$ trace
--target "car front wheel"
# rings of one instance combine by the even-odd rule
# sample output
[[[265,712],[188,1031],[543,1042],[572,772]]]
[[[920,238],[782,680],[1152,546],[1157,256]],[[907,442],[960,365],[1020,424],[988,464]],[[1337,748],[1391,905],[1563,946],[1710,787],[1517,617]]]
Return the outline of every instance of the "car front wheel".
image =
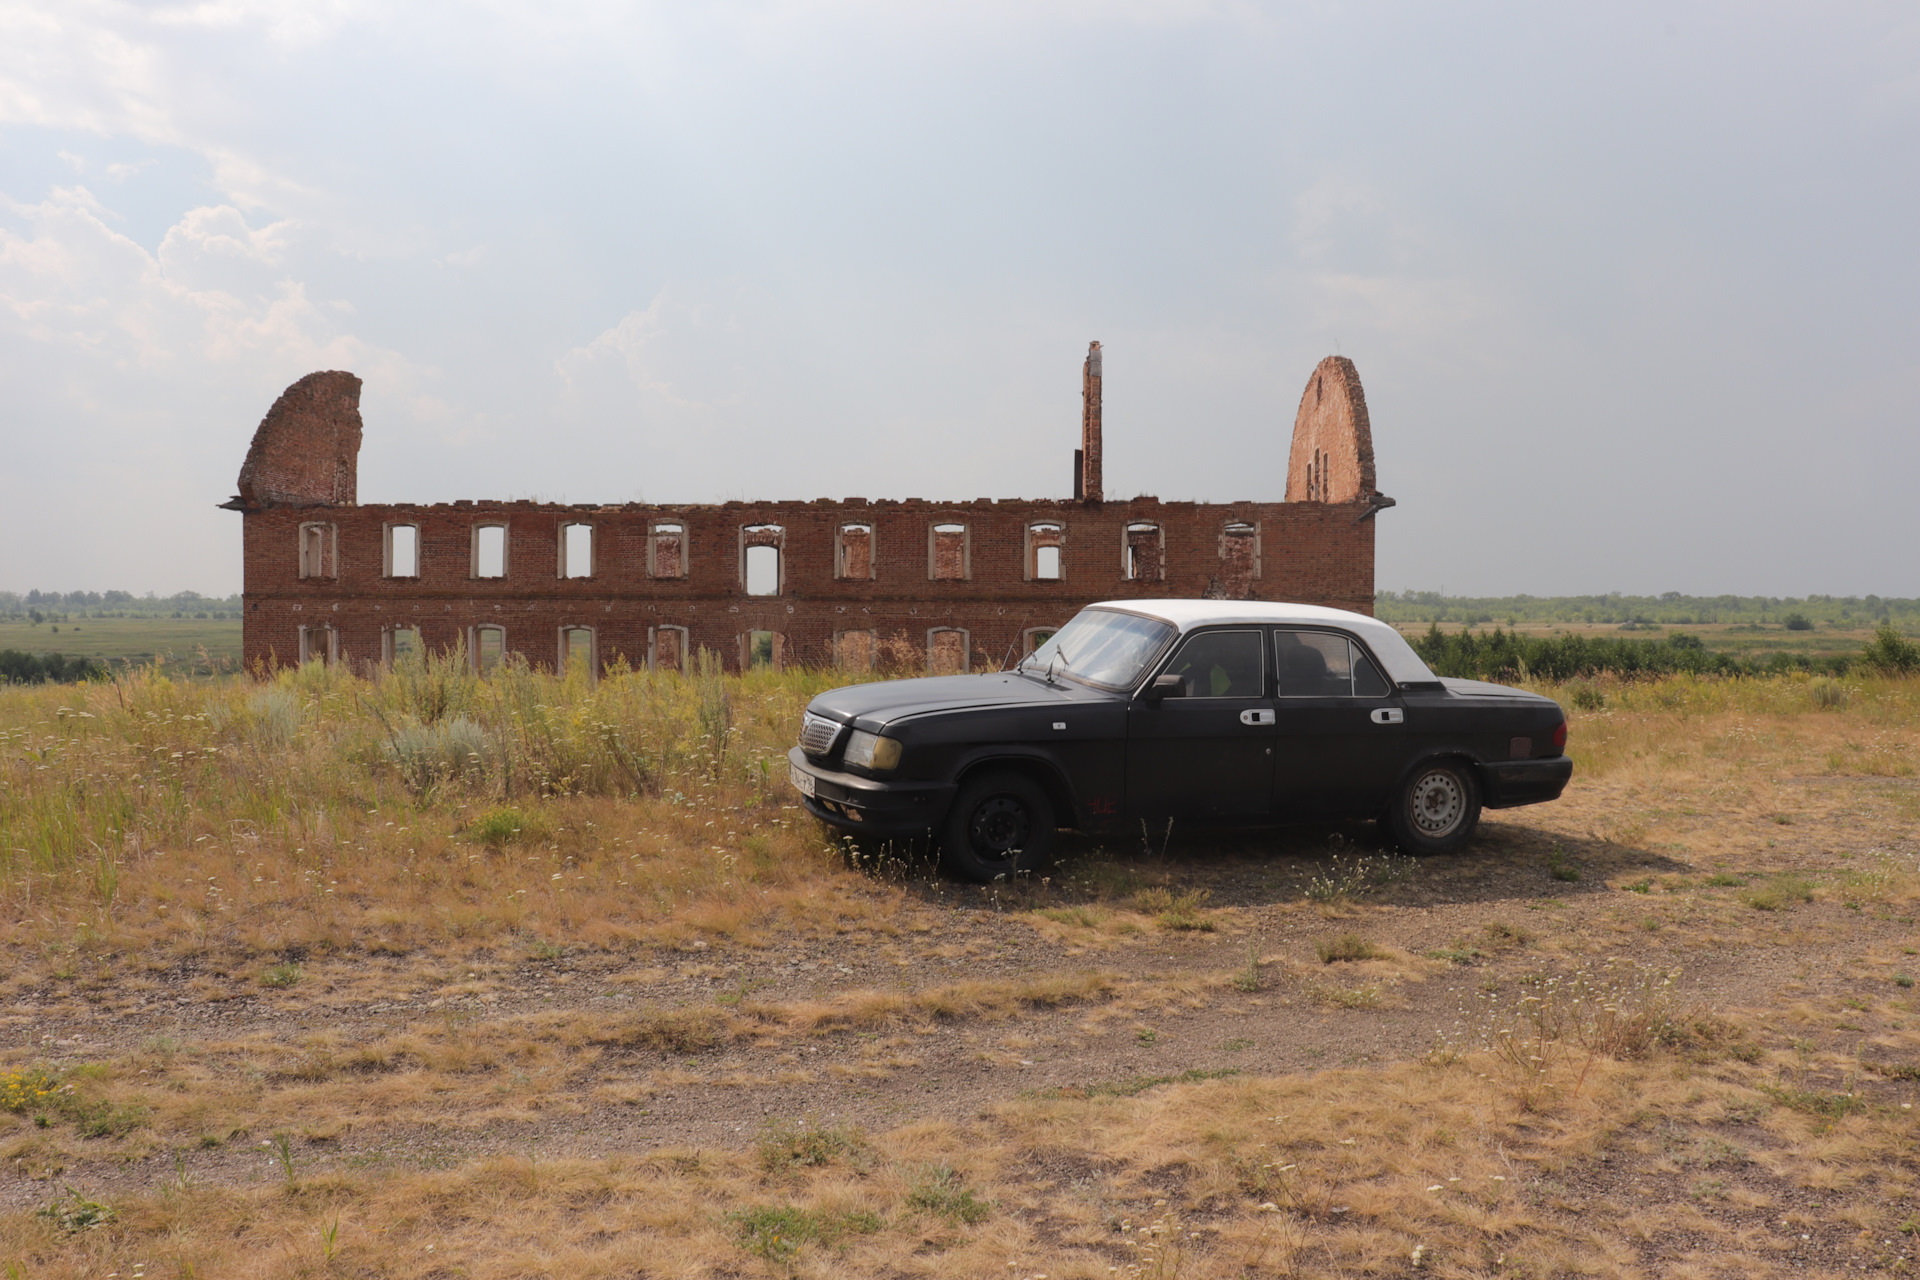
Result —
[[[1482,811],[1479,788],[1470,766],[1460,761],[1438,761],[1420,766],[1411,774],[1398,793],[1387,815],[1387,826],[1400,849],[1412,854],[1447,853],[1463,845],[1475,831]]]
[[[969,780],[960,790],[940,832],[940,865],[950,875],[984,883],[1038,869],[1050,860],[1055,838],[1055,822],[1050,803],[1041,788],[1028,778],[1014,773],[991,773]]]

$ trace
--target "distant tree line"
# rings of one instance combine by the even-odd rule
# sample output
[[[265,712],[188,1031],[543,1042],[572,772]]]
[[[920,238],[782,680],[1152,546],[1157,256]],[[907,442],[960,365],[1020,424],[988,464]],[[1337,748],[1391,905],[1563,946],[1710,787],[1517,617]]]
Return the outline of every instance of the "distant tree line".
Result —
[[[0,651],[0,684],[72,683],[104,678],[107,673],[105,666],[96,659],[81,657],[66,658],[59,654],[35,654],[9,649]]]
[[[1671,591],[1657,596],[1601,595],[1546,597],[1523,595],[1503,597],[1461,597],[1412,590],[1377,592],[1374,611],[1383,620],[1397,624],[1436,622],[1478,625],[1493,623],[1587,623],[1634,627],[1702,624],[1780,626],[1793,630],[1811,630],[1818,626],[1851,629],[1891,622],[1907,630],[1920,625],[1920,599],[1818,595],[1796,598],[1726,595],[1700,598]]]
[[[0,620],[35,622],[66,622],[75,618],[125,617],[240,618],[243,604],[239,595],[220,598],[187,591],[164,597],[149,593],[141,597],[125,591],[78,591],[65,593],[33,590],[24,593],[0,591]]]
[[[1411,644],[1436,675],[1506,681],[1529,678],[1565,680],[1608,673],[1629,677],[1679,673],[1702,675],[1761,676],[1800,671],[1832,675],[1855,673],[1904,674],[1920,673],[1920,647],[1886,622],[1859,655],[1812,655],[1779,651],[1758,659],[1707,649],[1698,636],[1680,632],[1659,640],[1622,637],[1572,635],[1528,636],[1497,628],[1490,632],[1443,632],[1436,621]]]

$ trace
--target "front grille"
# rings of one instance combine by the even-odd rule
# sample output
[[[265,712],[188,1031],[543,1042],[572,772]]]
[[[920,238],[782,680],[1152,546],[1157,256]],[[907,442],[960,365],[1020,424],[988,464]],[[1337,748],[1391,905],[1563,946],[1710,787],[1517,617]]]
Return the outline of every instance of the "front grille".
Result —
[[[842,723],[810,713],[805,713],[799,737],[799,745],[808,756],[823,757],[830,752],[843,726]]]

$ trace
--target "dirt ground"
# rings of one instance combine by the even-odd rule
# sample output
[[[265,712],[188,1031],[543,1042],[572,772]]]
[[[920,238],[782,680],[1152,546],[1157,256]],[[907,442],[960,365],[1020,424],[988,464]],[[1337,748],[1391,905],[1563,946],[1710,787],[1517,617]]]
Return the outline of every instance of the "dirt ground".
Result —
[[[1598,745],[1560,803],[1492,814],[1464,853],[1415,861],[1385,849],[1371,826],[1071,840],[1052,874],[1016,886],[961,887],[914,863],[816,864],[808,905],[753,931],[687,930],[643,944],[531,938],[460,945],[457,921],[421,922],[440,945],[408,945],[404,916],[387,922],[390,945],[281,946],[276,969],[239,973],[214,945],[163,947],[164,963],[108,965],[67,936],[75,918],[18,901],[0,1022],[12,1076],[49,1093],[0,1116],[0,1257],[17,1275],[1075,1275],[1908,1275],[1920,1235],[1913,1104],[1920,1101],[1920,931],[1914,924],[1920,805],[1912,718],[1647,706],[1576,717]],[[669,821],[656,802],[554,801],[555,820],[638,841]],[[775,795],[722,814],[711,851],[722,860],[758,830],[813,840],[798,810]],[[653,892],[597,871],[594,895]]]

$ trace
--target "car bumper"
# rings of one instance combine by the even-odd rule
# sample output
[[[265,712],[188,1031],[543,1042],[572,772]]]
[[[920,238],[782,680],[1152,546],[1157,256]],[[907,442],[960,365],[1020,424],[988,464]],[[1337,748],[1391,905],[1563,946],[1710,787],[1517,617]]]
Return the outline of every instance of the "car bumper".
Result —
[[[951,784],[899,781],[881,781],[848,773],[826,770],[808,760],[799,746],[789,750],[790,778],[809,812],[822,821],[844,830],[882,836],[926,834],[943,819],[957,789]]]
[[[1494,762],[1479,766],[1486,809],[1499,809],[1549,801],[1559,798],[1572,776],[1572,760],[1564,755],[1550,758]]]

